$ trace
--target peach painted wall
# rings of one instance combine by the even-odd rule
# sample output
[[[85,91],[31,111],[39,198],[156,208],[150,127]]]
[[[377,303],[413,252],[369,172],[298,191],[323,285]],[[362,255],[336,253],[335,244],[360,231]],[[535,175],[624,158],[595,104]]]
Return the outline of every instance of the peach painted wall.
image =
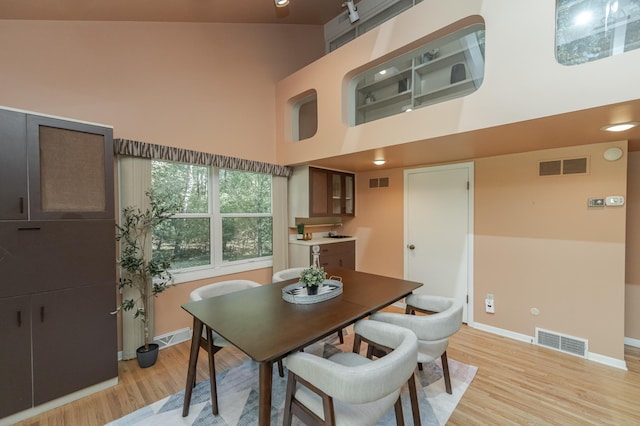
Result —
[[[626,280],[625,303],[625,336],[636,341],[636,346],[640,341],[640,152],[630,152],[628,158],[628,182],[626,203],[627,207],[626,254]]]
[[[115,137],[131,139],[268,162],[275,162],[275,83],[325,53],[322,27],[291,25],[252,25],[119,22],[69,22],[0,20],[0,105],[52,115],[112,125]],[[194,288],[207,283],[236,278],[250,279],[262,283],[270,282],[271,268],[178,285],[156,299],[155,334],[160,335],[191,325],[188,317],[180,307]]]
[[[522,0],[474,0],[458,1],[424,0],[409,11],[399,15],[280,81],[277,87],[277,161],[287,164],[296,164],[337,155],[430,139],[429,149],[442,150],[437,137],[451,135],[640,98],[640,85],[623,84],[635,80],[640,59],[640,49],[578,66],[559,65],[555,58],[555,2],[541,2]],[[353,77],[365,69],[375,66],[434,38],[433,34],[447,26],[451,31],[461,26],[460,21],[470,17],[475,21],[484,21],[486,25],[485,77],[481,87],[471,95],[356,126],[349,126],[349,85]],[[298,95],[315,88],[318,95],[318,131],[314,137],[294,143],[291,137],[291,116],[287,102]],[[631,120],[630,111],[617,110],[610,122]],[[474,158],[475,154],[470,147],[459,153],[458,157]],[[606,75],[610,84],[596,84]],[[510,140],[494,142],[509,144]]]
[[[3,19],[0,23],[0,50],[2,54],[0,65],[0,105],[47,114],[113,125],[115,137],[131,139],[275,163],[275,82],[324,54],[323,28],[314,26],[238,24],[207,24],[128,22],[13,21]]]
[[[475,163],[475,202],[474,321],[533,337],[536,327],[588,339],[590,352],[618,359],[624,360],[625,236],[626,207],[587,207],[587,198],[626,194],[627,155],[615,162],[604,161],[602,154],[607,147],[617,146],[626,151],[628,145],[625,141],[478,159]],[[538,161],[544,160],[585,157],[589,158],[590,168],[588,175],[537,176]],[[496,314],[484,313],[483,299],[487,293],[493,293],[495,300]],[[530,308],[538,308],[540,313],[537,317],[530,313]]]
[[[403,169],[386,169],[388,170],[358,173],[356,177],[356,216],[344,225],[343,234],[356,236],[356,269],[372,273],[400,278],[404,277],[403,265],[404,245],[403,225],[404,221],[403,210],[404,196]],[[382,177],[389,177],[389,188],[369,188],[369,179]]]
[[[589,339],[589,351],[623,361],[625,285],[625,207],[587,208],[587,198],[626,194],[627,156],[615,162],[606,162],[601,155],[608,146],[620,146],[626,153],[627,143],[623,141],[486,158],[475,159],[474,312],[474,322],[529,336],[534,336],[536,326],[566,334]],[[393,169],[380,172],[358,173],[356,217],[346,227],[347,233],[357,235],[357,269],[399,277],[404,275],[404,205],[403,169]],[[537,177],[538,160],[575,158],[587,156],[590,162],[589,175]],[[486,293],[493,293],[496,301],[496,313],[492,315],[484,313],[483,300]],[[368,189],[368,178],[390,177],[390,188]],[[534,317],[529,311],[535,306],[541,314]],[[606,322],[599,318],[606,311]]]

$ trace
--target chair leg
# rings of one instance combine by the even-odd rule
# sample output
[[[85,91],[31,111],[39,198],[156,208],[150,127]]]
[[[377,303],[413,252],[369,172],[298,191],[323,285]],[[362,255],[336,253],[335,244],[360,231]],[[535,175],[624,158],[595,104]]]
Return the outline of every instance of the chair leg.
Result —
[[[396,424],[399,426],[404,426],[404,422],[402,405],[400,396],[399,396],[395,404],[394,404],[396,420]]]
[[[412,408],[414,426],[421,426],[421,419],[420,415],[418,399],[417,394],[416,379],[415,374],[412,374],[408,381],[409,394]]]
[[[341,344],[344,344],[344,338],[343,331],[341,328],[338,332],[338,334],[339,340]]]
[[[423,367],[422,363],[418,363],[418,369],[419,371],[423,371]]]
[[[287,383],[286,393],[285,400],[283,422],[283,426],[291,426],[293,414],[292,409],[293,396],[295,393],[295,388],[296,386],[293,374],[289,373]]]
[[[442,366],[445,383],[445,387],[446,391],[448,394],[452,394],[452,389],[450,375],[448,365],[448,361],[446,351],[441,355]]]
[[[277,362],[279,375],[280,377],[284,377],[283,363],[281,358]]]
[[[209,364],[210,382],[210,386],[212,409],[212,413],[217,416],[219,411],[218,408],[217,392],[216,379],[215,364],[214,357],[215,351],[213,345],[213,338],[212,331],[209,327],[205,327],[207,336],[207,348]]]
[[[355,334],[354,339],[352,352],[358,354],[360,353],[361,341],[361,337],[357,334]]]

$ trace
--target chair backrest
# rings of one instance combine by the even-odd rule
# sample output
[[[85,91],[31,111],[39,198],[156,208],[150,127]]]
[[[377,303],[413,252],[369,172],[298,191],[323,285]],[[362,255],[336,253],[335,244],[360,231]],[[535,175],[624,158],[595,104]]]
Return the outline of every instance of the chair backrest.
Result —
[[[194,290],[190,294],[190,301],[196,301],[222,295],[246,289],[260,286],[260,284],[256,282],[248,280],[227,280],[202,286]]]
[[[463,304],[453,298],[420,294],[411,294],[406,299],[407,304],[421,309],[436,312],[426,316],[413,316],[414,319],[421,324],[420,331],[417,335],[419,340],[436,340],[446,338],[456,333],[460,328],[462,323],[463,309]]]
[[[305,268],[303,267],[298,267],[294,268],[291,268],[279,271],[273,274],[272,278],[272,282],[279,282],[295,278],[299,278],[301,273]]]
[[[415,334],[409,330],[390,324],[374,321],[362,320],[355,324],[355,332],[366,339],[395,350],[383,357],[370,362],[358,363],[358,365],[344,365],[303,352],[297,352],[287,356],[287,365],[290,370],[304,378],[319,389],[332,397],[345,402],[355,404],[362,404],[378,400],[387,396],[401,388],[413,373],[417,360],[418,343]]]

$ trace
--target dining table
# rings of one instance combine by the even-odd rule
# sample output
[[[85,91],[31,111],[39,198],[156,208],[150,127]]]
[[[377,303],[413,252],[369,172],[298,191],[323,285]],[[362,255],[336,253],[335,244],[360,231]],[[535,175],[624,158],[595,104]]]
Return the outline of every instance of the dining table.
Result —
[[[358,321],[381,309],[402,299],[420,287],[422,283],[347,269],[337,268],[326,270],[330,279],[342,281],[342,293],[332,298],[315,303],[293,303],[284,299],[282,289],[298,280],[294,279],[274,283],[185,304],[181,307],[193,317],[193,329],[183,410],[183,418],[188,415],[202,333],[205,326],[219,334],[253,360],[259,364],[259,392],[258,425],[263,426],[269,425],[271,416],[271,395],[273,363]]]

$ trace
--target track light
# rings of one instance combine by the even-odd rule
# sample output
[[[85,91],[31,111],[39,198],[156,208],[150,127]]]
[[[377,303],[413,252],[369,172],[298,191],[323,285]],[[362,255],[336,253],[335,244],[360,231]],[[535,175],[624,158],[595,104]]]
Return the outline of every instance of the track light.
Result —
[[[359,20],[359,15],[357,11],[357,7],[355,5],[353,0],[349,0],[342,4],[342,7],[347,7],[349,12],[348,17],[349,15],[349,19],[352,24]]]
[[[283,7],[288,5],[289,4],[289,0],[274,0],[275,2],[275,6],[278,7]]]

